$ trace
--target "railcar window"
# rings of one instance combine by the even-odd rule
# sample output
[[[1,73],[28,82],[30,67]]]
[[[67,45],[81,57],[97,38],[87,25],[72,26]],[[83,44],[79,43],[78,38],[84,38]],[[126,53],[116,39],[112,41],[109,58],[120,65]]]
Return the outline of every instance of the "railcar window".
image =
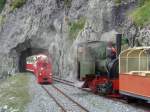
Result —
[[[141,47],[137,48],[139,47],[135,48],[130,48],[125,51],[121,53],[119,58],[120,62],[119,67],[120,65],[119,70],[119,72],[122,73],[137,74],[143,74],[143,76],[147,76],[145,75],[148,74],[150,70],[150,48],[145,47],[145,48],[143,47],[139,48]]]

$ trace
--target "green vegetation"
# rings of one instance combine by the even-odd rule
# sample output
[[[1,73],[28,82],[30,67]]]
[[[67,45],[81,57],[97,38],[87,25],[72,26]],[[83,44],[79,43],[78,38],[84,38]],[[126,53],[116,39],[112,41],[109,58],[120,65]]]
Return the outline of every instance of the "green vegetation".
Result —
[[[30,96],[28,92],[28,84],[29,80],[28,76],[19,74],[16,74],[18,75],[9,78],[5,81],[1,82],[0,87],[0,107],[6,107],[6,105],[8,110],[13,112],[15,110],[18,112],[23,112],[25,108],[25,107],[30,100]]]
[[[115,0],[116,5],[117,4],[120,4],[122,0]]]
[[[72,0],[64,0],[65,7],[70,8],[71,6]]]
[[[6,1],[7,0],[0,0],[0,14],[3,9],[5,5]]]
[[[148,0],[140,0],[138,1],[140,6],[141,6],[146,2],[150,0]],[[126,1],[124,0],[114,0],[116,4],[120,4],[122,1]]]
[[[0,26],[4,23],[5,19],[5,16],[0,15]]]
[[[129,46],[128,44],[128,40],[127,37],[123,36],[121,43],[122,46],[121,47],[122,50],[126,50]]]
[[[69,38],[72,40],[74,40],[77,36],[80,31],[84,28],[85,22],[85,18],[81,18],[77,21],[72,23],[70,23],[69,28]]]
[[[142,6],[147,2],[150,0],[139,0],[139,5]]]
[[[150,23],[150,1],[148,0],[141,0],[140,5],[140,6],[131,13],[130,16],[135,24],[139,26],[144,26]]]
[[[21,7],[25,4],[26,0],[13,0],[10,6],[11,6],[12,10],[17,9],[15,8],[20,8]]]

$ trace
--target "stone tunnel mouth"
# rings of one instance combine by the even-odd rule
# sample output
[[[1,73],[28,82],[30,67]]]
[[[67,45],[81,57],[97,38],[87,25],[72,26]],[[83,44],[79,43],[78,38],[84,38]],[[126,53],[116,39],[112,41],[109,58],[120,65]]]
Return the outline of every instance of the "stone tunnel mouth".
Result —
[[[12,57],[14,61],[13,60],[13,65],[16,65],[15,68],[17,72],[22,72],[20,73],[24,72],[28,72],[26,70],[26,59],[31,56],[40,54],[47,55],[45,56],[50,57],[48,50],[49,49],[44,48],[34,47],[33,48],[29,39],[28,41],[22,42],[24,43],[19,43],[16,47],[10,50],[10,54],[9,52],[10,57]]]
[[[29,48],[21,52],[19,59],[19,72],[26,72],[26,62],[27,64],[26,59],[26,58],[31,56],[34,55],[42,54],[48,56],[49,54],[47,49],[37,48]]]

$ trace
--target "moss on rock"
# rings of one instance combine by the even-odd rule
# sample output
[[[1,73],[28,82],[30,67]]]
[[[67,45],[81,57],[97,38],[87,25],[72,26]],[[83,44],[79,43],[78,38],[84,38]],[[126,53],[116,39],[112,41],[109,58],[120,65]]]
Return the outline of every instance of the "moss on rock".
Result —
[[[70,23],[69,28],[69,38],[72,40],[76,39],[77,36],[80,31],[84,28],[85,22],[86,21],[85,18],[83,18],[83,17],[78,20],[78,21]]]
[[[2,24],[3,26],[3,24],[5,20],[5,16],[1,15],[0,16],[0,28]]]
[[[115,0],[116,5],[117,4],[120,4],[122,0]]]
[[[23,6],[26,2],[26,0],[13,0],[11,4],[10,5],[12,9],[13,10],[17,8],[19,8]]]

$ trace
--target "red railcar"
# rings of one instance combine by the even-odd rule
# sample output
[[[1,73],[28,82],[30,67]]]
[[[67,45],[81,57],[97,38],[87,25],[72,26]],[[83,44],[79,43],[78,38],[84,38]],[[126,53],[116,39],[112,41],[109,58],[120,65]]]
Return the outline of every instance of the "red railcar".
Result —
[[[30,63],[27,63],[26,66],[26,70],[34,73],[35,67],[34,68],[34,64]]]
[[[32,72],[33,72],[36,77],[38,83],[41,84],[48,83],[52,83],[52,67],[51,62],[48,58],[47,56],[43,55],[38,55],[37,54],[36,59],[35,61],[31,63],[27,63],[26,66],[26,70]]]
[[[37,61],[36,66],[37,69],[35,70],[35,74],[37,78],[37,82],[41,84],[42,83],[52,83],[52,66],[50,62],[51,61],[49,61],[46,59],[39,58]]]

